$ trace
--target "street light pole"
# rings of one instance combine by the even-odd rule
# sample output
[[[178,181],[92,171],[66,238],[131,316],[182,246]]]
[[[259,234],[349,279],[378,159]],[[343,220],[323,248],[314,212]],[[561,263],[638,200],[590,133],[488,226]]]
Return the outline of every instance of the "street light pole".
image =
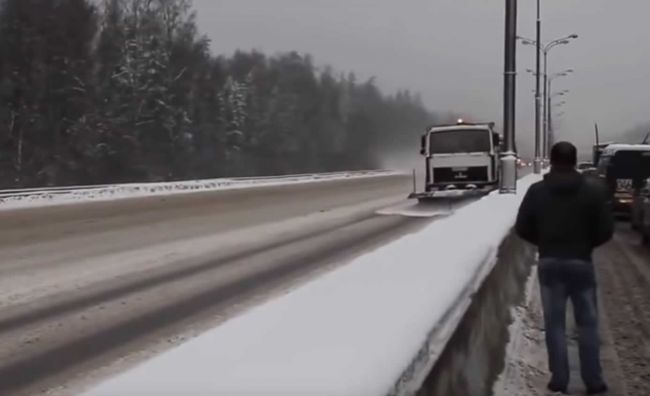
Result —
[[[551,89],[552,80],[550,77],[548,80],[548,84],[547,109],[547,135],[546,152],[550,154],[550,148],[552,147],[554,138],[552,135],[553,134],[551,121],[553,120],[551,118],[552,111],[551,100],[552,102],[551,94],[552,90]]]
[[[542,108],[541,99],[541,75],[540,77],[541,59],[540,47],[541,39],[541,13],[540,0],[537,0],[537,10],[536,33],[536,49],[537,47],[536,56],[536,79],[535,102],[535,148],[534,169],[534,173],[539,174],[541,173],[542,166],[541,139],[541,106]]]
[[[544,136],[544,143],[543,147],[544,153],[544,159],[548,161],[548,155],[550,151],[549,127],[548,118],[550,118],[549,114],[551,110],[547,107],[550,100],[549,96],[550,94],[550,82],[551,78],[548,78],[547,69],[547,59],[549,51],[556,46],[569,44],[571,39],[578,39],[578,34],[572,34],[567,37],[555,40],[546,45],[543,49],[544,55],[544,65],[545,87],[544,101],[545,105],[544,114],[544,128],[543,132]],[[548,86],[546,85],[548,80]]]
[[[553,123],[552,110],[553,106],[551,106],[551,99],[549,96],[549,103],[548,101],[549,111],[548,117],[549,135],[549,150],[555,142],[555,129]],[[564,101],[557,104],[556,107],[559,107],[567,103]]]
[[[531,40],[524,37],[518,37],[524,45],[534,45],[538,52],[538,58],[540,50],[543,54],[544,58],[544,90],[543,107],[544,105],[543,114],[543,126],[542,135],[543,133],[542,155],[545,162],[548,158],[548,123],[547,104],[549,91],[547,87],[548,83],[547,67],[548,63],[548,53],[554,46],[569,44],[570,40],[579,38],[577,34],[571,34],[571,35],[552,41],[545,45],[539,39],[535,40]],[[539,75],[541,73],[538,72],[535,74]]]
[[[542,154],[545,162],[548,158],[548,151],[547,138],[548,140],[547,131],[547,112],[548,84],[547,63],[547,59],[548,51],[544,50],[543,52],[544,58],[544,73],[543,71],[544,79],[544,97],[543,120],[543,133]]]
[[[547,81],[545,88],[544,125],[545,123],[544,144],[545,159],[548,159],[548,154],[555,140],[553,127],[552,124],[552,97],[554,96],[551,89],[553,80],[558,77],[568,76],[568,74],[573,72],[573,69],[568,69],[563,72],[557,73],[553,75],[549,76],[545,72],[545,81]],[[568,92],[566,90],[555,94],[561,96]]]
[[[516,81],[516,51],[517,37],[516,33],[517,27],[517,0],[505,0],[505,46],[504,69],[504,119],[503,123],[504,129],[504,151],[501,156],[501,167],[500,190],[500,194],[512,194],[516,193],[517,172],[516,162],[515,139]]]

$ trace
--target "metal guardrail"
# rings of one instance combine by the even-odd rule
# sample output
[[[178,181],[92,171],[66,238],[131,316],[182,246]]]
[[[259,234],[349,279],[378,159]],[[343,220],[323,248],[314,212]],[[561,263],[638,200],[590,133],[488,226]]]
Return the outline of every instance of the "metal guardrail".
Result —
[[[335,172],[270,176],[252,177],[207,179],[189,180],[182,180],[170,182],[120,183],[122,184],[110,184],[75,186],[66,186],[35,188],[13,189],[0,190],[0,199],[12,198],[16,197],[36,195],[58,195],[74,193],[82,193],[85,191],[89,191],[113,189],[116,190],[130,188],[145,189],[156,187],[163,189],[170,189],[175,186],[186,184],[188,185],[188,189],[192,189],[192,184],[200,185],[209,183],[250,182],[258,181],[261,183],[273,181],[279,181],[305,178],[320,179],[348,176],[359,176],[373,174],[391,173],[393,171],[385,170],[362,170],[360,171]]]
[[[49,187],[35,188],[13,189],[0,190],[0,197],[5,196],[21,195],[33,193],[46,193],[67,192],[83,190],[99,189],[104,188],[109,188],[118,185],[88,185],[86,186],[71,186]]]

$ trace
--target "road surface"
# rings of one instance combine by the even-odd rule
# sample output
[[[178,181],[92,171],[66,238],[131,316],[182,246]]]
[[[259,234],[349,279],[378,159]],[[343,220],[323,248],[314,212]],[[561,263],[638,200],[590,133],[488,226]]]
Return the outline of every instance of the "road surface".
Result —
[[[376,210],[401,202],[410,189],[410,177],[391,176],[278,187],[202,193],[15,211],[0,211],[3,228],[0,232],[0,394],[23,395],[48,391],[57,394],[74,394],[81,388],[191,337],[264,299],[287,290],[366,251],[419,228],[431,220],[399,216],[378,216]]]
[[[602,264],[598,267],[598,272],[601,290],[600,297],[601,304],[607,318],[612,350],[616,362],[617,376],[609,373],[613,381],[618,382],[618,392],[611,395],[632,396],[650,396],[650,249],[641,245],[639,236],[630,230],[629,225],[621,226],[612,243],[598,254]]]
[[[609,396],[650,396],[650,249],[641,245],[639,236],[631,231],[628,223],[620,223],[613,241],[597,251],[595,257],[599,287],[599,300],[603,367],[606,379],[610,386]],[[546,353],[544,342],[543,322],[538,287],[534,284],[521,322],[522,330],[513,335],[518,348],[506,363],[510,365],[509,377],[503,379],[509,393],[524,396],[540,396],[546,394],[545,387],[548,380]],[[583,395],[585,390],[580,378],[576,330],[570,309],[567,319],[572,377],[570,394]]]

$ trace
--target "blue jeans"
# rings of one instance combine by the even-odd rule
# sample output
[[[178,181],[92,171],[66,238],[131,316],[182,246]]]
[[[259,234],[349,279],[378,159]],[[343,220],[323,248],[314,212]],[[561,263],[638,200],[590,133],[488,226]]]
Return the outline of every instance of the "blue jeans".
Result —
[[[598,329],[598,320],[595,271],[592,263],[578,260],[542,259],[539,264],[538,270],[544,314],[545,330],[545,335],[549,361],[549,368],[552,375],[551,381],[554,385],[562,387],[568,386],[570,378],[566,334],[566,307],[567,299],[571,297],[578,334],[579,352],[582,379],[587,387],[596,387],[603,384],[602,371],[600,360],[600,343]]]

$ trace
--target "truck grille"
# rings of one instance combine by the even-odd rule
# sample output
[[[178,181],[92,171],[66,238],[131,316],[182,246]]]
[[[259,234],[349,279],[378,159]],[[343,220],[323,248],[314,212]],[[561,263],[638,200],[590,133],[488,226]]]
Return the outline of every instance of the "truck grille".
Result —
[[[433,168],[433,182],[436,183],[472,183],[489,182],[488,167],[472,167],[458,168],[447,167],[443,168]]]

